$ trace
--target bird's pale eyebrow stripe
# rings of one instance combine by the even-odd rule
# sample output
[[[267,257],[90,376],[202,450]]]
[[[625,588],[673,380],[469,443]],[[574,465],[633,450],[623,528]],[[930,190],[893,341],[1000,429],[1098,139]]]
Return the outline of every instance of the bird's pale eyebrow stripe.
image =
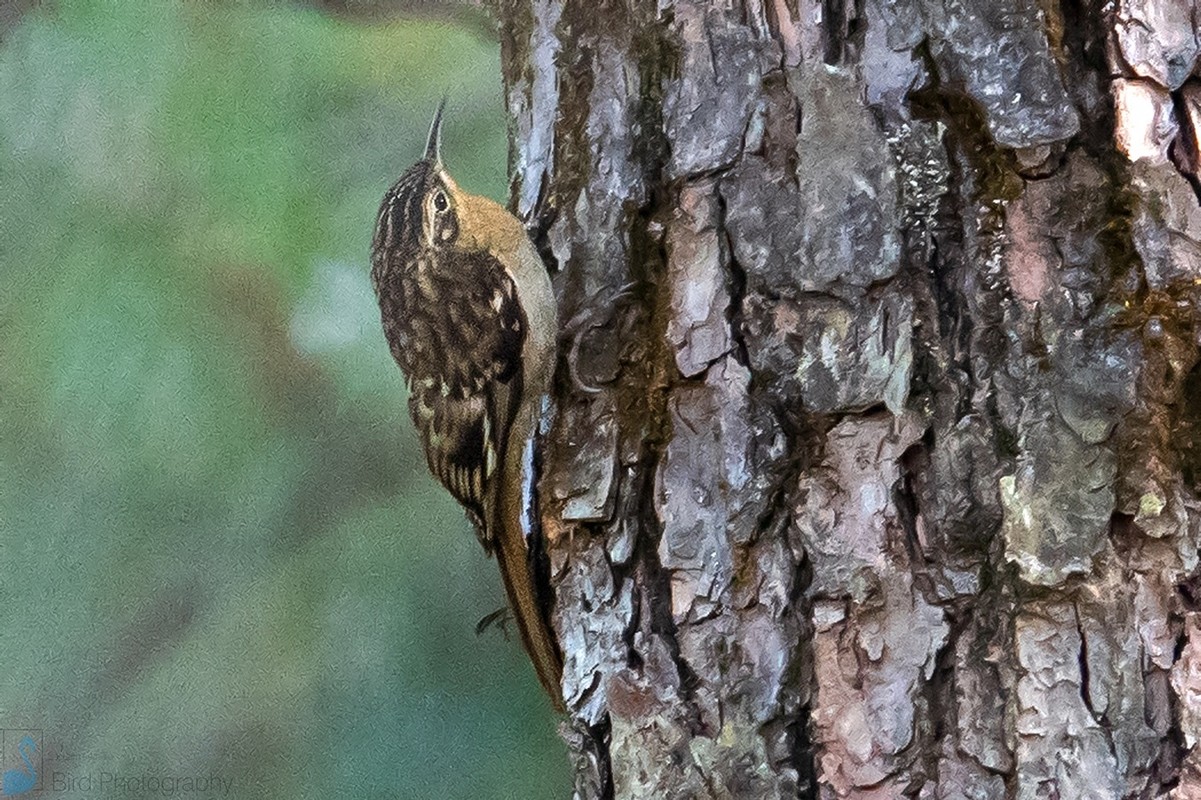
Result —
[[[395,202],[395,196],[393,195],[381,213],[382,218],[386,218],[386,231],[384,243],[385,247],[390,248],[394,246],[393,213]],[[376,221],[378,226],[384,219]]]
[[[416,187],[406,187],[407,191],[405,195],[404,215],[405,223],[410,230],[418,230],[422,223],[422,210],[421,205],[423,198],[421,193],[416,191]]]
[[[383,241],[384,227],[384,216],[387,214],[391,201],[388,197],[389,202],[385,203],[381,203],[380,211],[379,211],[375,225],[375,241],[384,244],[388,244]]]

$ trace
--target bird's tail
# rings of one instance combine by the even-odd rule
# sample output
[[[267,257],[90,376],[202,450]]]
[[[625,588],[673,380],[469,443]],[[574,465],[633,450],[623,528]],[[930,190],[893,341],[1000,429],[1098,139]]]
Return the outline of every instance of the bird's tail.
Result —
[[[518,626],[523,646],[530,658],[540,682],[558,711],[566,712],[561,689],[562,659],[548,622],[539,589],[538,553],[529,545],[540,522],[537,507],[535,452],[536,415],[528,406],[514,418],[513,437],[508,441],[497,501],[492,505],[490,547],[496,557],[509,604]]]
[[[495,553],[508,600],[519,629],[522,643],[532,662],[539,680],[559,712],[565,712],[561,687],[562,665],[561,657],[543,613],[543,607],[535,593],[537,584],[532,554],[519,530],[506,526],[495,542]]]

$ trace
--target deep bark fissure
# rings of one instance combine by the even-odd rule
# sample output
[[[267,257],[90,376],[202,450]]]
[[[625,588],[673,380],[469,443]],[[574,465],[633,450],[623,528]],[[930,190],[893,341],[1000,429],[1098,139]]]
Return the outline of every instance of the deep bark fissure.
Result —
[[[821,0],[823,12],[823,60],[826,64],[835,65],[842,63],[847,32],[848,18],[846,7],[851,0]]]
[[[1192,486],[1195,494],[1201,496],[1201,403],[1187,403],[1185,399],[1201,397],[1201,361],[1197,362],[1188,372],[1182,384],[1180,396],[1183,400],[1176,405],[1177,420],[1173,428],[1173,440],[1176,444],[1176,453],[1181,465],[1182,477],[1186,484]],[[1194,332],[1194,340],[1201,338],[1201,334]]]
[[[733,353],[741,365],[749,368],[751,362],[743,332],[744,316],[744,302],[747,290],[747,274],[734,256],[726,227],[726,202],[719,190],[717,198],[717,224],[721,234],[721,242],[729,275],[728,284],[730,300],[726,313],[726,322],[729,327],[734,346]]]
[[[1088,662],[1088,649],[1087,640],[1084,634],[1084,630],[1077,619],[1077,627],[1081,640],[1081,646],[1077,657],[1078,667],[1081,677],[1080,692],[1082,701],[1089,712],[1100,725],[1106,726],[1103,715],[1099,714],[1094,707],[1089,693],[1090,685]]]
[[[1169,157],[1176,168],[1189,183],[1200,204],[1201,202],[1201,181],[1198,177],[1198,171],[1201,167],[1201,155],[1196,144],[1199,140],[1199,132],[1188,110],[1187,103],[1180,92],[1174,92],[1171,96],[1174,113],[1181,122],[1180,133],[1174,138],[1169,146]]]

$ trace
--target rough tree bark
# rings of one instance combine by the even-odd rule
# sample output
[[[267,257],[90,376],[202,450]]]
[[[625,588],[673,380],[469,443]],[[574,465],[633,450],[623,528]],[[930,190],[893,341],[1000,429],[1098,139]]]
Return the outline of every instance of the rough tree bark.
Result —
[[[513,117],[513,206],[530,220],[554,274],[569,338],[556,388],[557,419],[546,440],[543,486],[556,626],[566,657],[565,685],[578,798],[1038,798],[1201,797],[1201,366],[1201,211],[1198,206],[1201,87],[1196,9],[1186,0],[1075,2],[1020,0],[658,0],[499,0],[508,109]]]

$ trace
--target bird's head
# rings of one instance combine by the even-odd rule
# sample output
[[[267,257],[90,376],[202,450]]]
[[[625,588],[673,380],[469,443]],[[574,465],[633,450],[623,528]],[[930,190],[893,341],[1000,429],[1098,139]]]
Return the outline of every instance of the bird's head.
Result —
[[[461,229],[460,211],[466,197],[446,171],[442,163],[440,151],[441,128],[445,99],[440,104],[432,121],[423,158],[411,166],[386,193],[381,204],[373,242],[373,250],[398,250],[411,254],[422,249],[440,249],[453,246],[459,237]]]

